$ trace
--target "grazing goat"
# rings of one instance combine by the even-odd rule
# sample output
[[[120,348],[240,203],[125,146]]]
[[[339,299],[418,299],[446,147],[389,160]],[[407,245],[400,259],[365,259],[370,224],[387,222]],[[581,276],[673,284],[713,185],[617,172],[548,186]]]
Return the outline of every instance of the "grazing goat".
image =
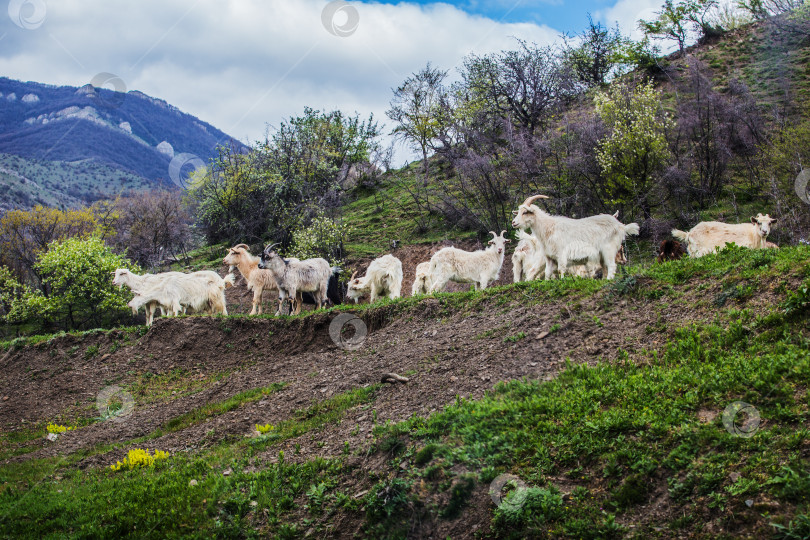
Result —
[[[639,226],[634,223],[624,225],[614,216],[605,214],[579,219],[573,219],[561,216],[551,216],[532,203],[537,198],[549,198],[544,195],[536,195],[526,199],[519,207],[511,225],[517,229],[530,228],[543,248],[546,261],[545,272],[546,279],[551,279],[556,268],[563,276],[571,263],[598,265],[602,267],[604,278],[610,279],[614,278],[616,267],[616,256],[627,234],[635,235],[639,234]]]
[[[430,292],[432,293],[442,289],[449,280],[458,283],[473,283],[476,290],[484,289],[492,282],[498,279],[505,255],[505,244],[510,241],[504,237],[505,231],[498,235],[494,232],[490,231],[493,236],[486,249],[473,252],[468,252],[452,247],[443,248],[432,256],[430,263]]]
[[[249,253],[247,244],[239,244],[229,249],[227,254],[223,261],[226,264],[237,267],[239,271],[246,281],[248,290],[253,290],[252,310],[249,315],[262,314],[262,296],[264,291],[271,291],[278,290],[277,284],[271,271],[259,268],[260,261],[259,257],[253,256]]]
[[[530,281],[536,278],[537,275],[544,270],[545,264],[545,259],[543,250],[538,240],[534,235],[525,233],[522,229],[517,231],[519,241],[512,256],[513,272],[513,279],[515,283],[522,281]]]
[[[417,264],[415,271],[415,278],[412,287],[412,296],[415,296],[419,294],[428,294],[430,287],[430,262],[428,261]]]
[[[338,305],[343,302],[345,295],[345,291],[340,282],[340,274],[344,271],[338,267],[332,267],[331,270],[332,273],[329,279],[327,287],[327,301],[333,305]],[[312,305],[316,304],[315,300],[312,294],[308,292],[302,292],[300,296],[303,304]]]
[[[357,303],[359,299],[367,293],[370,293],[370,303],[374,303],[380,296],[386,296],[390,299],[400,298],[403,275],[401,260],[389,254],[378,258],[371,262],[364,277],[356,278],[356,271],[350,279],[347,291],[347,297]]]
[[[668,261],[673,261],[682,258],[686,253],[686,252],[682,244],[676,240],[667,239],[661,242],[659,249],[659,253],[657,258],[657,262],[662,263]]]
[[[777,219],[759,213],[756,217],[752,217],[750,223],[736,224],[730,224],[719,222],[700,222],[688,232],[672,229],[672,236],[685,243],[690,257],[696,258],[712,253],[717,249],[721,249],[728,243],[733,242],[739,246],[755,249],[766,249],[767,239],[772,225],[777,224]]]
[[[258,266],[261,269],[270,270],[279,290],[279,307],[275,315],[281,315],[286,299],[291,299],[291,313],[296,314],[300,313],[301,307],[301,302],[295,302],[299,292],[311,292],[318,308],[323,307],[327,298],[326,293],[329,279],[332,274],[332,270],[326,260],[322,258],[314,258],[301,261],[283,258],[273,250],[277,244],[273,244],[265,248]]]

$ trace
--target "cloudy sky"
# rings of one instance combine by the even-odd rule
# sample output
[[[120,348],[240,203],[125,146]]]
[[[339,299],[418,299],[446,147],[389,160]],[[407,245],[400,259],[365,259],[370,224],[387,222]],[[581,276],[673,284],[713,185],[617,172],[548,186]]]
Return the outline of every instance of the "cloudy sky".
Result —
[[[267,128],[292,115],[300,114],[305,106],[323,110],[340,109],[346,112],[373,113],[383,123],[392,88],[429,62],[454,74],[464,56],[515,48],[515,38],[543,44],[557,43],[562,32],[577,33],[587,25],[587,14],[611,26],[617,22],[624,31],[631,34],[639,17],[650,18],[662,0],[588,0],[577,2],[558,0],[468,0],[456,3],[415,1],[351,2],[315,0],[9,0],[8,16],[0,11],[0,76],[52,84],[81,86],[103,71],[118,75],[130,90],[138,90],[166,101],[247,143],[262,139]]]

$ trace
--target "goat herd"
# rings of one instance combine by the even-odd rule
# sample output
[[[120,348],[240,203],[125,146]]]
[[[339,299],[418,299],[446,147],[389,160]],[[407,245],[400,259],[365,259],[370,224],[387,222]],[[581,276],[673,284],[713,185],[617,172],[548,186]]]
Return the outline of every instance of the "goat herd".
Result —
[[[151,325],[157,309],[169,316],[190,311],[227,315],[224,291],[235,284],[233,269],[237,268],[253,294],[251,315],[262,313],[262,296],[265,291],[278,290],[278,315],[287,312],[285,305],[289,301],[289,313],[299,314],[304,303],[313,303],[319,308],[330,302],[338,305],[342,300],[338,276],[340,270],[321,258],[303,260],[281,257],[275,250],[276,244],[266,247],[260,258],[250,254],[247,245],[239,244],[229,249],[223,262],[230,267],[225,279],[212,271],[201,271],[188,274],[179,272],[137,275],[125,269],[116,269],[113,284],[130,288],[135,296],[128,304],[135,313],[144,306],[147,325]],[[526,199],[513,214],[512,226],[517,229],[519,241],[512,257],[514,282],[534,280],[542,271],[545,279],[568,273],[585,277],[597,277],[600,271],[605,280],[614,278],[617,265],[626,263],[623,245],[626,235],[639,235],[639,224],[622,224],[616,215],[605,214],[578,219],[550,215],[532,203],[546,195],[536,195]],[[486,249],[470,252],[448,246],[435,253],[428,262],[418,263],[411,294],[427,294],[442,290],[448,281],[473,284],[476,289],[483,289],[499,278],[508,240],[503,230],[499,236],[494,231]],[[759,213],[750,223],[732,224],[717,222],[701,222],[688,232],[673,230],[672,234],[677,240],[662,241],[658,258],[659,262],[676,259],[688,252],[693,258],[703,256],[731,242],[754,249],[777,247],[766,239],[777,219]],[[372,261],[363,277],[351,275],[345,296],[356,302],[368,294],[372,303],[383,296],[393,299],[401,296],[403,274],[401,261],[389,253]]]

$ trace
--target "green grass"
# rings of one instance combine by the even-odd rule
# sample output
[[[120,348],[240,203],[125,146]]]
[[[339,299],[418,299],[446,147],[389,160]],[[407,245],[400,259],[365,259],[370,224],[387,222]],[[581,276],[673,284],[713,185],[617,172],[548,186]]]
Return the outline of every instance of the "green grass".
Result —
[[[373,402],[381,385],[375,384],[367,387],[354,389],[313,404],[305,409],[296,410],[290,419],[281,422],[270,432],[259,436],[251,440],[251,444],[256,448],[263,448],[270,444],[293,438],[314,430],[320,429],[328,424],[339,423],[346,410],[359,405]]]
[[[226,413],[244,405],[252,403],[279,391],[285,387],[288,383],[274,383],[266,387],[257,388],[241,392],[221,402],[209,403],[168,421],[160,429],[161,435],[184,429],[194,425],[199,424],[213,417]]]
[[[125,389],[132,394],[138,405],[148,404],[187,396],[198,392],[215,382],[221,380],[229,375],[230,371],[217,372],[200,375],[184,369],[176,368],[160,374],[149,372],[140,373],[135,377],[134,381],[126,385]]]
[[[329,478],[338,478],[343,470],[340,461],[317,458],[302,464],[287,464],[281,451],[276,463],[262,463],[259,471],[253,466],[256,455],[276,442],[303,434],[339,420],[347,409],[373,400],[379,384],[340,394],[296,412],[293,419],[279,425],[273,437],[258,437],[249,443],[242,440],[224,442],[197,454],[177,454],[149,469],[115,472],[106,468],[81,470],[71,466],[80,458],[114,449],[108,445],[68,458],[50,458],[0,466],[0,536],[50,537],[114,537],[133,536],[149,538],[226,537],[272,533],[281,537],[295,536],[299,526],[283,522],[281,518],[296,512],[296,498],[330,488],[311,509],[318,514],[325,508],[346,507],[356,509],[361,503],[343,493],[336,493]],[[154,437],[185,428],[271,394],[285,386],[281,383],[240,393],[225,401],[205,406],[169,421],[159,432],[130,442],[137,445]],[[227,468],[233,471],[228,476],[222,474]]]

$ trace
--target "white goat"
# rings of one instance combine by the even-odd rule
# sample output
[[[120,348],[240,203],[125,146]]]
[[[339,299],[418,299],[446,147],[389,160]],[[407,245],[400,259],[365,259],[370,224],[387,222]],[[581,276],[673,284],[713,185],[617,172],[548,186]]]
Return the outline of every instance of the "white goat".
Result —
[[[359,299],[367,293],[370,293],[370,303],[374,303],[380,296],[386,296],[390,299],[400,298],[403,277],[402,264],[400,260],[392,255],[388,254],[376,259],[369,264],[365,276],[357,278],[355,272],[350,279],[347,290],[347,297],[357,303]]]
[[[568,269],[569,264],[590,264],[601,266],[606,279],[613,279],[616,268],[616,256],[627,234],[635,235],[639,234],[639,226],[634,223],[623,225],[615,216],[605,214],[579,219],[573,219],[561,216],[551,216],[532,203],[537,198],[549,198],[544,195],[536,195],[526,199],[519,207],[511,225],[517,229],[530,228],[544,250],[545,262],[545,278],[550,280],[557,268],[562,276]]]
[[[522,281],[530,281],[536,278],[539,273],[544,270],[545,264],[545,259],[543,249],[538,240],[534,235],[525,233],[522,229],[517,231],[519,241],[512,256],[513,272],[513,279],[515,283]]]
[[[492,282],[498,279],[505,255],[505,244],[510,241],[504,237],[505,231],[498,235],[494,232],[490,231],[493,236],[486,249],[473,252],[468,252],[452,247],[443,248],[432,256],[430,263],[430,293],[443,289],[448,281],[460,283],[473,283],[476,289],[484,289]]]
[[[214,271],[201,271],[188,274],[177,272],[169,272],[158,274],[137,275],[126,269],[117,269],[112,283],[120,286],[127,285],[135,295],[129,304],[135,314],[141,306],[145,306],[147,326],[151,326],[157,306],[171,317],[185,311],[188,307],[193,311],[227,315],[227,311],[224,293],[226,287],[234,285],[234,274],[229,274],[223,279]]]
[[[302,292],[311,292],[319,310],[325,304],[327,297],[327,289],[329,280],[332,275],[332,270],[326,260],[322,258],[313,258],[302,261],[283,258],[273,250],[277,243],[265,248],[262,254],[261,260],[258,264],[259,268],[269,270],[273,275],[279,291],[279,307],[276,313],[277,316],[281,314],[285,301],[291,298],[291,314],[299,314],[303,303],[296,301]]]
[[[430,262],[428,261],[417,264],[415,271],[415,278],[412,287],[412,296],[415,296],[419,294],[428,294],[430,287]]]
[[[700,222],[688,232],[672,229],[672,235],[686,244],[689,255],[694,258],[701,257],[722,248],[728,243],[733,242],[739,246],[755,249],[764,249],[768,247],[767,238],[770,232],[771,226],[777,224],[777,219],[760,213],[755,217],[751,217],[750,223],[730,224],[715,221],[709,222]]]

